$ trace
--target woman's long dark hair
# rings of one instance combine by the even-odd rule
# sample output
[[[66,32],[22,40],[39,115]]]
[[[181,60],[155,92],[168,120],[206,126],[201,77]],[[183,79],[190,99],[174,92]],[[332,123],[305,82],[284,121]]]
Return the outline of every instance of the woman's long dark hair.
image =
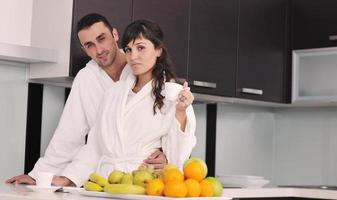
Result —
[[[152,81],[153,86],[152,93],[155,99],[153,107],[154,114],[156,114],[156,109],[160,110],[164,104],[163,101],[164,97],[161,93],[164,86],[164,83],[169,81],[176,80],[176,76],[173,70],[173,65],[170,59],[166,48],[163,42],[163,33],[161,29],[157,24],[147,20],[137,20],[128,25],[123,35],[121,43],[124,50],[128,44],[133,41],[142,37],[151,41],[156,49],[161,47],[162,51],[161,56],[157,58],[157,59],[152,72],[153,82]]]

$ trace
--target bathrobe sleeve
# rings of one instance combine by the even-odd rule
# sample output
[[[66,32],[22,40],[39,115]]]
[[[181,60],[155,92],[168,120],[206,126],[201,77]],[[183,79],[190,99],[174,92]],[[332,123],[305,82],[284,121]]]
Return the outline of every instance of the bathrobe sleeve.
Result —
[[[87,144],[83,146],[77,154],[73,159],[71,163],[67,165],[60,175],[64,176],[71,180],[77,187],[80,187],[88,180],[90,173],[95,172],[100,159],[102,154],[102,149],[101,151],[100,145],[105,145],[100,142],[101,125],[101,121],[103,117],[103,110],[105,109],[104,104],[105,97],[104,96],[100,105],[97,113],[101,113],[97,116],[95,124],[92,127],[88,135]]]
[[[47,171],[52,173],[57,174],[68,164],[77,153],[80,149],[85,143],[85,138],[90,128],[86,117],[84,108],[82,103],[83,98],[87,98],[86,95],[81,93],[81,82],[85,80],[87,77],[80,76],[74,80],[71,91],[69,95],[62,114],[60,121],[51,141],[50,142],[44,156],[39,159],[35,165],[33,170],[29,174],[31,177],[36,178],[35,171]]]
[[[98,129],[96,125],[94,125],[91,130],[88,136],[88,143],[81,148],[81,149],[76,156],[69,165],[65,168],[61,174],[61,175],[66,177],[72,181],[77,187],[81,187],[89,178],[89,176],[91,173],[96,171],[97,165],[101,156],[97,134],[99,133],[97,131]]]
[[[186,109],[187,121],[186,127],[184,133],[180,128],[180,124],[174,116],[173,122],[169,130],[169,132],[166,136],[162,138],[162,147],[165,154],[169,163],[174,164],[179,168],[182,169],[184,161],[188,159],[191,154],[193,149],[196,144],[195,130],[196,128],[196,121],[194,111],[192,106],[190,106]]]

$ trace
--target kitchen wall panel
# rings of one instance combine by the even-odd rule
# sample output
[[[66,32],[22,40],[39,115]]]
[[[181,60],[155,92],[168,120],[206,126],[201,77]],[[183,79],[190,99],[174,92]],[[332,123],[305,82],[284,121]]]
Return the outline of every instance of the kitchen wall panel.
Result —
[[[252,107],[228,104],[218,105],[216,145],[216,167],[215,174],[233,174],[250,175],[263,176],[269,179],[272,177],[273,157],[273,137],[275,120],[272,110],[267,108]]]
[[[26,123],[27,107],[27,98],[28,90],[27,83],[25,79],[26,75],[26,67],[21,64],[6,63],[0,61],[0,139],[0,181],[3,181],[12,176],[22,174],[24,170],[25,150]]]
[[[276,143],[275,162],[275,183],[282,184],[298,184],[315,185],[324,184],[337,185],[337,108],[298,108],[296,109],[280,109],[275,112],[276,125],[275,130]]]

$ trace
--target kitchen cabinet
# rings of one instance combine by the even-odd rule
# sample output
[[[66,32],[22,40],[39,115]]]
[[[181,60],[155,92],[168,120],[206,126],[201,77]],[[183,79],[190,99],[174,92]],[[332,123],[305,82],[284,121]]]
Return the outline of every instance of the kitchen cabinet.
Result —
[[[337,14],[336,10],[337,6],[337,0],[323,0],[319,1],[315,0],[292,0],[291,3],[292,28],[293,38],[293,49],[304,49],[326,47],[337,47]]]
[[[77,37],[76,27],[76,23],[84,16],[89,13],[97,13],[101,14],[106,17],[110,24],[118,30],[120,38],[124,30],[127,25],[131,23],[132,9],[132,0],[122,0],[124,1],[116,0],[74,0],[73,11],[72,25],[71,40],[70,68],[70,76],[74,77],[81,68],[85,67],[85,65],[90,59],[81,48],[80,44]]]
[[[236,56],[237,52],[237,31],[238,9],[238,0],[215,0],[211,1],[197,0],[192,0],[191,4],[189,46],[189,54],[188,77],[192,91],[198,93],[223,96],[235,96],[235,80],[236,64],[237,60]]]
[[[191,83],[193,92],[212,95],[276,102],[290,102],[290,76],[288,48],[288,22],[287,13],[288,5],[287,0],[246,0],[212,1],[192,0],[191,5],[190,30],[189,59],[188,78]]]
[[[287,0],[240,0],[240,8],[238,43],[238,61],[236,79],[236,97],[274,102],[290,102],[290,80],[288,58],[288,34],[287,9],[288,7]]]
[[[168,1],[164,0],[143,0],[141,1],[133,1],[133,20],[140,19],[147,19],[155,22],[159,24],[162,29],[164,33],[164,41],[166,45],[171,58],[174,64],[176,73],[179,78],[187,78],[187,69],[188,47],[188,34],[189,12],[189,0],[172,0]]]

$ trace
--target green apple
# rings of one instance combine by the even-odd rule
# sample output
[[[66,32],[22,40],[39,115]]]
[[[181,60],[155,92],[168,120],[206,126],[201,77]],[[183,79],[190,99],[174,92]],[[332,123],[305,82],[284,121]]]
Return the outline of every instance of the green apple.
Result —
[[[214,190],[214,195],[212,196],[222,196],[223,190],[222,185],[219,179],[214,177],[207,177],[206,179],[210,181],[212,183]]]
[[[135,172],[134,170],[133,177],[133,184],[138,185],[144,187],[146,187],[146,185],[148,181],[153,179],[153,174],[146,170],[136,170]]]
[[[119,170],[115,170],[111,172],[108,178],[108,181],[112,184],[119,184],[121,182],[123,175],[124,177],[124,172],[123,172]]]

